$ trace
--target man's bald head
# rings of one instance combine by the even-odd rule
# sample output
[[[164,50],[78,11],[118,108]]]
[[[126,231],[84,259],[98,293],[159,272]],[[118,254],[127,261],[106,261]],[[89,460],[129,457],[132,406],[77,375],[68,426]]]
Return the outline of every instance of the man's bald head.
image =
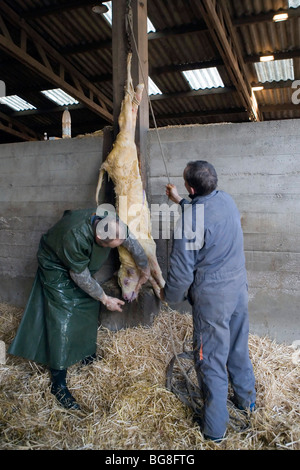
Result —
[[[96,226],[95,235],[97,245],[113,248],[118,246],[122,244],[127,237],[127,230],[125,224],[115,215],[108,215],[108,216],[98,221]]]

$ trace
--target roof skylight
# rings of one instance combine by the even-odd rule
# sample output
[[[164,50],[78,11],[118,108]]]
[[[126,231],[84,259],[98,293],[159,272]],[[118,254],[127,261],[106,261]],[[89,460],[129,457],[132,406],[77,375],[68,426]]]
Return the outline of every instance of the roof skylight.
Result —
[[[8,96],[0,98],[0,103],[8,106],[14,110],[16,111],[20,111],[37,109],[35,106],[16,95],[10,95],[12,96]]]
[[[107,6],[108,10],[107,12],[103,14],[103,15],[109,23],[111,26],[112,24],[112,2],[110,1],[106,1],[108,2],[102,2],[103,4]],[[151,32],[155,32],[156,30],[151,21],[147,17],[147,33]]]
[[[298,8],[300,5],[300,0],[290,0],[288,1],[289,5],[289,8]]]
[[[61,106],[64,106],[76,104],[80,103],[77,100],[60,89],[50,89],[52,90],[47,90],[41,91],[46,97],[53,101],[57,104]]]
[[[147,20],[147,33],[152,32],[156,32],[156,29],[148,17]]]
[[[149,76],[148,81],[148,93],[149,95],[153,95],[162,94],[162,92],[153,81]]]
[[[286,59],[282,60],[277,60],[268,62],[264,62],[254,63],[258,79],[258,81],[262,83],[276,81],[276,82],[281,81],[294,80],[294,72],[293,59]]]
[[[110,24],[112,24],[112,2],[110,1],[106,1],[108,2],[102,2],[103,4],[107,6],[108,10],[107,12],[103,14],[103,15]]]
[[[189,83],[192,89],[196,90],[209,88],[213,88],[224,87],[224,84],[218,71],[216,67],[209,67],[211,68],[191,70],[182,72],[186,79]]]

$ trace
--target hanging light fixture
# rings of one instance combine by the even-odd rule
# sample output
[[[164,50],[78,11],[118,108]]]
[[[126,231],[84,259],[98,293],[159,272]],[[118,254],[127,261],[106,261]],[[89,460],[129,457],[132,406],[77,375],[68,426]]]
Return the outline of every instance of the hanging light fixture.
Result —
[[[261,56],[260,58],[260,62],[267,62],[274,61],[274,56],[272,55],[268,55],[270,56]]]
[[[273,16],[273,21],[276,22],[280,22],[288,20],[289,16],[288,13],[280,13],[282,14],[277,14]]]
[[[107,12],[108,12],[108,7],[106,5],[100,4],[98,5],[94,5],[92,8],[93,13],[98,14],[103,14]]]

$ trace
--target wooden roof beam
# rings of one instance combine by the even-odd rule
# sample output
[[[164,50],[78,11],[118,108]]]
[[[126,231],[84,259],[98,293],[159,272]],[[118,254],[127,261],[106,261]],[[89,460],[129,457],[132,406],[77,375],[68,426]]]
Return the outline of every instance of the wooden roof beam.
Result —
[[[195,111],[191,112],[177,113],[173,113],[157,115],[156,118],[157,121],[166,120],[171,120],[180,119],[180,120],[192,118],[203,118],[220,116],[229,115],[227,116],[246,113],[245,108],[227,108],[229,109],[203,110]]]
[[[45,16],[49,16],[55,14],[63,13],[64,12],[95,5],[97,2],[97,0],[74,0],[72,1],[60,2],[59,4],[31,9],[22,13],[22,17],[26,20],[32,19],[41,18]]]
[[[174,36],[185,35],[208,31],[208,26],[201,20],[191,24],[186,24],[153,32],[148,33],[147,36],[149,42]],[[236,18],[232,18],[232,22],[233,26],[237,27],[245,25],[268,22],[273,22],[273,15],[287,12],[289,16],[288,20],[295,18],[300,16],[300,7],[297,8],[283,9],[275,11],[253,15],[247,15]],[[78,44],[60,49],[60,53],[65,56],[79,54],[96,50],[102,50],[112,48],[112,40],[103,40],[82,44]],[[56,9],[63,10],[65,6],[59,5],[54,8]],[[50,14],[50,12],[54,7],[49,7],[45,10]],[[25,13],[24,17],[30,16],[30,13]]]
[[[0,14],[0,48],[4,50],[10,55],[30,68],[35,72],[65,91],[75,98],[95,113],[99,115],[108,122],[112,124],[113,118],[111,113],[106,107],[113,108],[112,102],[105,95],[62,56],[44,39],[12,10],[8,5],[3,3],[1,8],[2,18]],[[19,26],[19,40],[15,39],[10,33],[10,26],[7,19],[13,23],[14,27]],[[35,51],[27,46],[29,42],[36,47]]]
[[[20,138],[21,139],[27,141],[31,141],[42,140],[42,136],[23,124],[18,122],[17,120],[1,112],[0,113],[0,130]]]
[[[174,99],[183,98],[194,98],[200,96],[223,94],[231,93],[235,91],[235,87],[218,87],[220,88],[203,89],[187,91],[188,92],[180,92],[152,95],[150,95],[150,100],[153,101],[158,101]]]
[[[259,55],[253,55],[244,57],[245,64],[246,63],[251,63],[260,62],[260,57],[264,55],[272,55],[274,56],[274,60],[282,60],[292,58],[299,58],[300,56],[300,49],[296,49],[292,50],[283,52],[275,52],[269,51],[263,54],[263,53]]]
[[[266,12],[258,14],[248,15],[240,16],[242,17],[232,19],[233,25],[237,27],[237,26],[252,25],[250,24],[269,22],[273,22],[274,15],[285,13],[288,13],[288,20],[295,18],[300,16],[300,7],[296,8],[281,9],[274,11]]]
[[[217,59],[215,60],[198,62],[178,64],[173,64],[165,66],[159,67],[154,67],[150,68],[149,75],[161,75],[161,74],[177,72],[191,70],[201,69],[213,67],[216,67],[224,65],[224,63],[222,59]]]
[[[240,96],[242,105],[246,108],[250,120],[259,121],[263,119],[258,109],[256,101],[252,93],[252,89],[247,77],[245,66],[243,59],[228,10],[226,0],[223,0],[221,3],[216,0],[201,0],[198,4],[199,11],[207,25],[215,45],[218,49],[228,73]]]
[[[29,11],[22,12],[22,16],[25,20],[39,18],[77,9],[94,6],[97,0],[73,0],[46,7],[42,7],[28,10]],[[239,26],[265,22],[272,22],[274,14],[288,13],[290,19],[300,16],[300,7],[296,8],[291,8],[275,10],[270,12],[266,12],[258,14],[246,15],[237,18],[233,18],[232,22],[234,26]],[[183,25],[172,28],[149,33],[148,36],[148,40],[155,40],[172,35],[185,34],[207,30],[207,27],[204,22],[198,21],[199,22],[187,25]]]
[[[287,111],[295,111],[298,109],[299,111],[299,106],[295,104],[291,103],[280,103],[282,104],[268,105],[262,105],[261,108],[262,112],[268,112]]]
[[[262,87],[266,90],[278,89],[287,88],[291,88],[293,83],[293,80],[280,80],[282,81],[264,82],[252,82],[251,85],[253,87]]]

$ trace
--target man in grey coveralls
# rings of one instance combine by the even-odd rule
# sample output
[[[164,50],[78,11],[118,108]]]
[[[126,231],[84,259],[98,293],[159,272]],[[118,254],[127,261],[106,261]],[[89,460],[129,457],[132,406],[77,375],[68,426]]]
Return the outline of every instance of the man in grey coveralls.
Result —
[[[162,291],[162,298],[169,303],[179,303],[188,297],[193,309],[193,344],[195,368],[204,399],[203,416],[197,421],[205,438],[219,441],[224,437],[229,419],[227,407],[228,385],[228,374],[234,391],[233,403],[240,409],[253,410],[255,406],[255,379],[249,355],[248,340],[249,329],[248,310],[248,289],[240,214],[231,196],[222,191],[216,190],[218,178],[214,167],[206,161],[189,162],[184,171],[185,186],[191,199],[191,203],[180,197],[174,185],[168,185],[166,193],[172,201],[182,205],[182,217],[175,231],[169,271],[166,285]],[[204,208],[204,219],[200,217],[199,204]],[[191,240],[191,233],[196,237]],[[182,235],[178,237],[178,229]]]

